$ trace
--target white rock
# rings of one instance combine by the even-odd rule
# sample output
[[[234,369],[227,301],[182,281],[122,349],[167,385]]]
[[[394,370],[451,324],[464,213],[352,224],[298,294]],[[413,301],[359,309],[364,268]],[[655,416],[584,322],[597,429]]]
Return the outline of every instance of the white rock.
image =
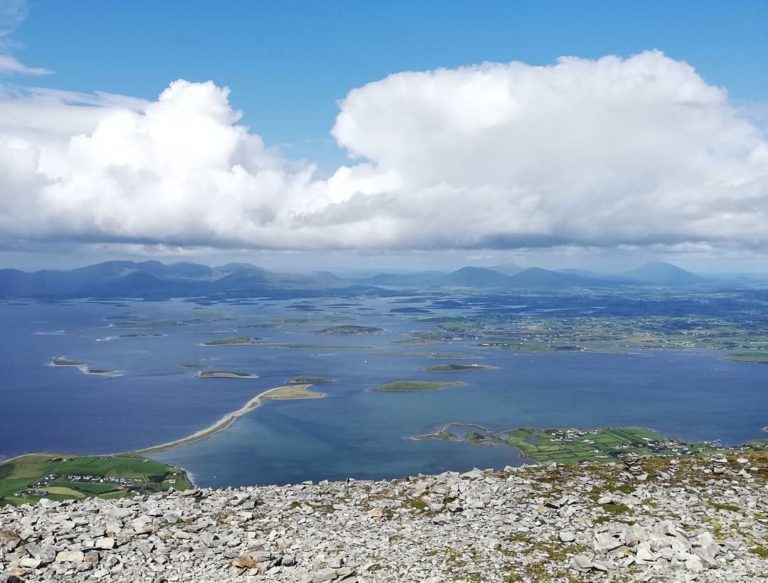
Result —
[[[79,563],[83,561],[85,556],[82,551],[62,551],[57,554],[55,561],[58,563],[66,562],[70,562]]]

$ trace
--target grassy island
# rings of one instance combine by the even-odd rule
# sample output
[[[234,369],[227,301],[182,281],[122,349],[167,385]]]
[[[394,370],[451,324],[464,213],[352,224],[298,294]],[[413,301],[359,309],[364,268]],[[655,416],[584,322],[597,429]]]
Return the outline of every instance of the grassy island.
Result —
[[[373,389],[373,391],[380,392],[411,392],[425,390],[436,390],[465,385],[464,383],[456,381],[394,381],[380,386]]]
[[[64,356],[56,356],[51,359],[51,366],[67,366],[78,367],[85,366],[84,362],[74,360]]]
[[[251,345],[257,343],[257,339],[253,337],[231,336],[233,337],[229,337],[216,339],[205,341],[200,344],[203,346],[228,346]]]
[[[323,377],[303,376],[298,376],[300,377],[295,377],[290,380],[290,384],[323,384],[328,383],[332,381],[332,379]]]
[[[98,497],[103,499],[126,497],[132,494],[149,494],[166,490],[172,487],[178,490],[191,488],[191,483],[183,471],[166,464],[134,455],[92,456],[83,456],[52,454],[31,454],[12,459],[0,465],[0,504],[14,504],[34,503],[43,498],[58,500]]]
[[[496,368],[489,365],[475,364],[469,364],[465,365],[461,364],[443,364],[431,366],[421,369],[425,372],[454,372],[476,370],[483,370]]]
[[[349,336],[354,335],[369,335],[378,333],[383,331],[381,328],[368,326],[350,325],[335,325],[337,326],[332,326],[316,331],[320,334],[337,335]]]
[[[258,375],[234,371],[221,371],[218,370],[214,371],[200,371],[195,375],[200,378],[218,378],[239,379],[258,378]]]

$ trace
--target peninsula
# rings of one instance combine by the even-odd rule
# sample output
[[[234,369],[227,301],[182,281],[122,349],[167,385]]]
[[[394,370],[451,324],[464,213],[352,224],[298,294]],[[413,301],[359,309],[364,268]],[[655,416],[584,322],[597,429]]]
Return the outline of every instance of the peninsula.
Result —
[[[211,425],[188,436],[172,441],[134,451],[135,454],[146,454],[153,453],[203,440],[233,425],[238,418],[248,413],[261,405],[264,400],[316,399],[325,397],[325,393],[309,390],[310,384],[302,385],[288,385],[275,387],[258,394],[237,410],[227,414]]]

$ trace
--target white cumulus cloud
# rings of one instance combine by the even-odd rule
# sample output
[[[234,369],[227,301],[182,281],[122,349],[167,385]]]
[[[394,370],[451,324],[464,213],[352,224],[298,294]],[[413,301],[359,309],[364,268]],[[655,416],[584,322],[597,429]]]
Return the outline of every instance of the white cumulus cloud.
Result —
[[[228,102],[228,91],[209,83],[174,82],[153,103],[110,95],[87,96],[40,90],[29,92],[0,91],[0,237],[287,249],[360,248],[366,249],[524,247],[566,244],[587,246],[704,244],[744,247],[768,247],[768,143],[760,129],[732,107],[724,90],[707,84],[690,66],[653,51],[625,59],[610,56],[597,60],[563,58],[552,66],[536,67],[517,62],[396,74],[351,91],[341,103],[332,136],[355,160],[321,180],[312,165],[285,160],[242,124]]]

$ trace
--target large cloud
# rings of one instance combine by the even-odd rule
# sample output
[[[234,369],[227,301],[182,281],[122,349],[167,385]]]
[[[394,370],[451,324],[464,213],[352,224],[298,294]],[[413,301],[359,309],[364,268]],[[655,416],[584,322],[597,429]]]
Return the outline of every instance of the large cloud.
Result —
[[[338,169],[327,181],[316,178],[313,166],[289,162],[266,148],[259,137],[242,127],[228,102],[228,91],[209,83],[174,82],[154,103],[108,96],[77,97],[49,92],[0,95],[0,233],[6,237],[148,242],[272,248],[371,248],[518,247],[564,244],[588,245],[709,243],[715,245],[768,247],[768,146],[764,135],[731,106],[724,90],[706,84],[689,65],[649,51],[626,60],[610,56],[596,61],[566,58],[547,68],[515,63],[397,74],[354,90],[344,99],[332,134],[358,161]]]

